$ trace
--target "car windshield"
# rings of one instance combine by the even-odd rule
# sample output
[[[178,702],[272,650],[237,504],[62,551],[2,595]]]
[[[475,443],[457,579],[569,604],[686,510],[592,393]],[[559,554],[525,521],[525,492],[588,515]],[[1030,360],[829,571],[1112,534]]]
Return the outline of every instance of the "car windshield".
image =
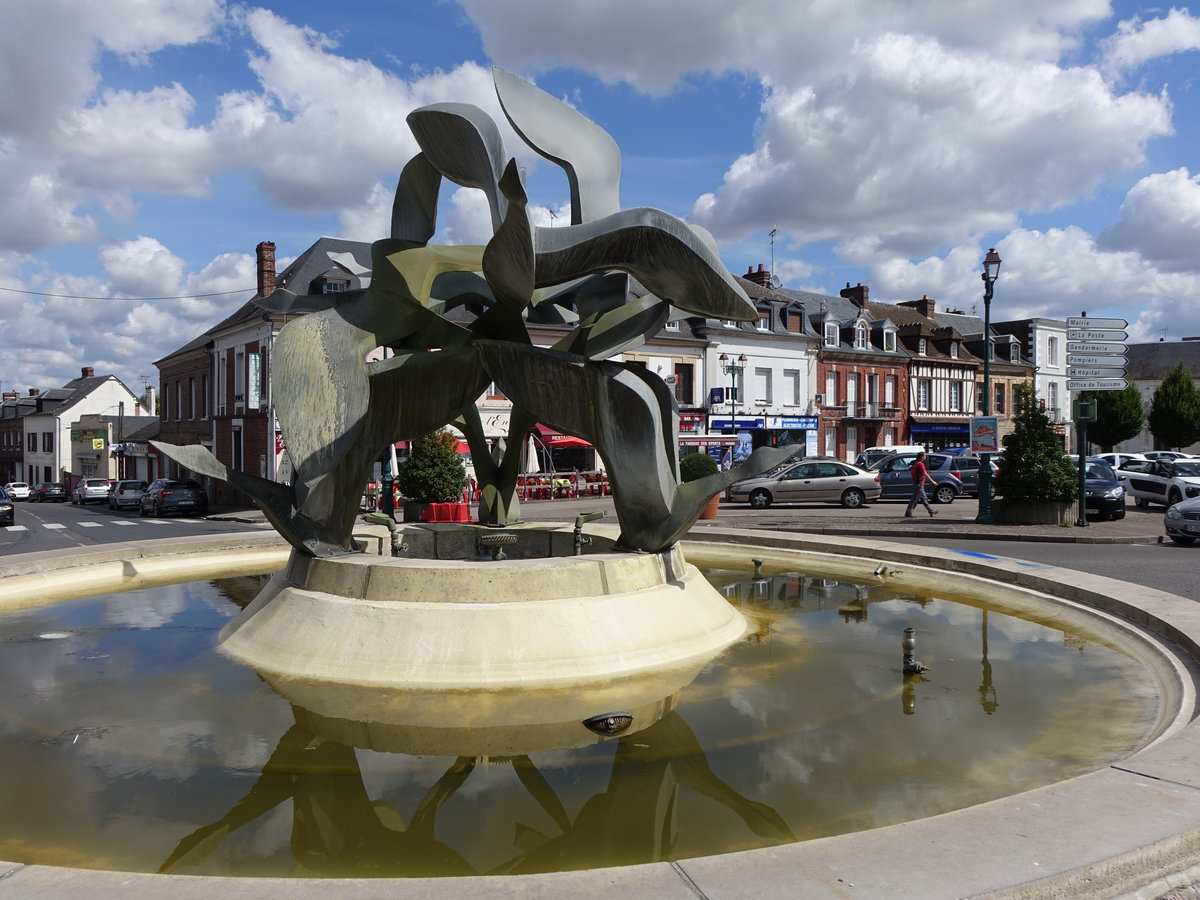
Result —
[[[1085,478],[1090,479],[1115,480],[1116,476],[1111,467],[1105,463],[1089,461],[1086,465],[1085,470]]]
[[[1200,476],[1200,460],[1194,462],[1190,461],[1182,462],[1177,462],[1174,464],[1175,474],[1189,477],[1196,476]]]

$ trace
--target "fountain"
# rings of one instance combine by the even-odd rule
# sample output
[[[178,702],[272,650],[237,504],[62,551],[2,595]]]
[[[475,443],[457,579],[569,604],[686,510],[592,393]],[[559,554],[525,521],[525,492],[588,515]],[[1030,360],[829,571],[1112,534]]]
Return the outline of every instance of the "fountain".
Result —
[[[1188,753],[1200,622],[1173,597],[1087,576],[908,547],[714,529],[689,534],[706,500],[727,485],[776,465],[791,451],[760,448],[739,468],[685,484],[678,479],[676,403],[661,378],[610,358],[659,331],[671,308],[737,321],[756,314],[703,233],[660,211],[619,209],[616,146],[594,123],[520,79],[498,69],[494,78],[503,111],[523,141],[567,171],[573,214],[570,226],[544,230],[528,222],[524,184],[490,117],[467,104],[434,104],[408,117],[420,149],[399,176],[390,237],[374,244],[372,283],[362,291],[303,298],[280,290],[259,302],[276,313],[306,313],[284,326],[275,348],[275,397],[296,480],[287,486],[228,469],[201,447],[159,446],[191,471],[228,481],[255,501],[286,543],[197,541],[111,548],[64,558],[20,560],[3,567],[1,610],[207,572],[277,571],[259,594],[221,633],[221,652],[253,670],[296,708],[273,756],[287,783],[256,784],[237,808],[183,839],[163,869],[176,870],[205,853],[219,836],[275,795],[292,800],[302,841],[329,836],[303,815],[320,808],[321,779],[292,779],[290,761],[314,754],[331,770],[358,777],[354,747],[462,756],[438,780],[416,820],[371,833],[447,856],[431,832],[437,811],[487,757],[508,766],[551,820],[563,819],[527,758],[532,752],[613,740],[630,772],[653,768],[655,778],[618,786],[628,802],[650,803],[678,779],[715,798],[769,843],[788,840],[788,823],[705,770],[671,699],[748,629],[744,615],[699,574],[694,560],[738,561],[764,582],[773,567],[958,594],[1010,591],[1042,616],[1095,616],[1134,645],[1169,698],[1154,732],[1134,756],[1063,783],[907,824],[750,851],[593,872],[515,877],[465,887],[453,878],[382,883],[388,896],[574,894],[621,889],[639,896],[740,896],[782,892],[894,897],[898,877],[915,896],[980,895],[1039,881],[1060,889],[1098,878],[1129,885],[1200,859],[1200,802],[1186,785],[1200,776]],[[477,524],[385,527],[375,555],[354,535],[360,489],[381,446],[453,423],[469,440],[482,490]],[[523,436],[537,421],[593,443],[609,470],[618,525],[542,527],[522,523],[515,484]],[[0,863],[0,883],[15,891],[161,893],[160,875],[54,869]],[[432,246],[441,179],[484,191],[495,232],[485,247]],[[505,445],[487,448],[473,401],[491,381],[515,402]],[[575,325],[554,348],[533,347],[525,324],[532,312]],[[258,896],[329,893],[327,883],[251,882]],[[896,685],[905,715],[917,712],[917,681]],[[669,744],[684,762],[661,766],[652,748]],[[627,277],[635,276],[650,293],[628,303]],[[364,364],[367,352],[381,345],[396,351],[390,359]],[[952,847],[959,874],[948,889],[944,854]],[[476,313],[468,326],[446,315],[462,306]],[[865,613],[867,600],[855,596],[845,615]],[[348,816],[370,812],[365,792]],[[1120,809],[1119,835],[1104,829]],[[447,722],[466,723],[467,742]]]

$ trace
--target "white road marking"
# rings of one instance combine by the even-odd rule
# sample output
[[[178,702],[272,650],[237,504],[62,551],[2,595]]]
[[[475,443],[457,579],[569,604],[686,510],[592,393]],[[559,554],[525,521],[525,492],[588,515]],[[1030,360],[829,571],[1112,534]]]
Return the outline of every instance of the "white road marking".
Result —
[[[137,524],[136,522],[123,520],[115,520],[110,523],[118,526],[133,526]]]
[[[54,530],[64,530],[67,526],[62,524],[54,523],[46,523],[42,526],[47,529]]]
[[[23,525],[14,525],[12,526],[5,526],[5,530],[10,531],[29,531],[28,527]]]
[[[103,527],[104,523],[92,522],[78,522],[79,527],[89,528],[94,527]]]

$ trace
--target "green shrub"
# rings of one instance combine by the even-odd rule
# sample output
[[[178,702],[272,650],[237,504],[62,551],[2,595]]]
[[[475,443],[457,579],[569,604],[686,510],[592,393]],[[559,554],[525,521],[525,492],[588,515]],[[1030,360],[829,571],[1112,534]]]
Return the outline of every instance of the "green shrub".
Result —
[[[413,440],[410,457],[400,466],[397,479],[402,495],[413,501],[433,503],[460,502],[467,482],[465,467],[456,448],[457,440],[446,430],[425,434]]]
[[[1047,415],[1037,400],[1033,386],[1028,383],[1017,385],[1014,390],[1014,431],[1003,439],[1004,451],[999,470],[994,479],[995,491],[1007,501],[1070,501],[1076,498],[1078,491],[1078,472],[1064,453]]]
[[[699,452],[686,455],[681,459],[679,467],[681,482],[687,482],[695,481],[718,472],[719,468],[715,460],[708,454]]]

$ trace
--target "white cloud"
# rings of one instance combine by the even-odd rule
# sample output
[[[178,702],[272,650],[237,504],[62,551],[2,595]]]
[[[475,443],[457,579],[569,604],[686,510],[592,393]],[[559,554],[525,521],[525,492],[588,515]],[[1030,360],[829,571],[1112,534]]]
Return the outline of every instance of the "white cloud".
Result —
[[[1200,18],[1194,17],[1185,9],[1172,8],[1165,17],[1144,21],[1139,16],[1119,23],[1117,33],[1104,41],[1105,65],[1109,71],[1119,72],[1138,67],[1151,60],[1190,50],[1200,49]]]
[[[1200,244],[1200,176],[1191,176],[1187,168],[1180,168],[1170,172],[1151,175],[1140,180],[1128,193],[1121,207],[1119,221],[1099,236],[1100,245],[1110,249],[1134,250],[1167,271],[1195,270],[1197,266],[1197,248]]]
[[[110,281],[111,289],[117,296],[174,296],[179,292],[185,266],[184,260],[172,253],[155,238],[142,236],[118,245],[107,246],[100,249],[98,256]]]

